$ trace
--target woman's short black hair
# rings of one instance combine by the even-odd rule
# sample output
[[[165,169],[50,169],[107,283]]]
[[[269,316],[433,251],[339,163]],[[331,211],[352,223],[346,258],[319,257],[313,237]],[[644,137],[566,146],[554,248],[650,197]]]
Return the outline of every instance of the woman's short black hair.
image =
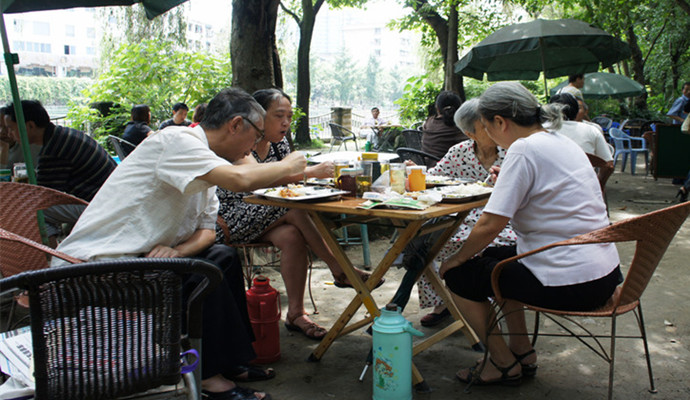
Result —
[[[147,123],[150,122],[150,109],[148,105],[143,104],[139,104],[132,107],[131,112],[131,119],[136,122],[143,122]]]

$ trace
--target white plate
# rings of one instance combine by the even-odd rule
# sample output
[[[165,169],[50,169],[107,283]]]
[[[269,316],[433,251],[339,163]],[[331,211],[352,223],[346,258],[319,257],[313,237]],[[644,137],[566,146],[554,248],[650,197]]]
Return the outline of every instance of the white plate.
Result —
[[[492,187],[488,187],[477,183],[471,183],[469,184],[450,186],[441,186],[426,190],[429,191],[436,191],[441,193],[443,197],[443,202],[457,203],[468,202],[484,198],[489,197],[493,189]]]
[[[284,197],[280,195],[281,191],[288,188],[283,186],[279,187],[254,190],[253,194],[269,198],[290,201],[300,201],[323,200],[340,197],[342,195],[347,194],[350,192],[331,188],[319,186],[291,187],[289,189],[299,194],[297,197]]]

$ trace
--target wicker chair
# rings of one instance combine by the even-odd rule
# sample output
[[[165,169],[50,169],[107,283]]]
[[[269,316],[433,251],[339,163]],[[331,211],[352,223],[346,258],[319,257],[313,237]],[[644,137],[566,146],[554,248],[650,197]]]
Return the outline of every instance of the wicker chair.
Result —
[[[108,138],[116,153],[121,162],[137,147],[132,143],[119,137],[113,135],[109,135]]]
[[[353,132],[342,126],[334,123],[329,123],[330,128],[331,132],[331,145],[329,151],[332,151],[335,145],[339,145],[338,146],[336,151],[339,151],[340,147],[344,145],[347,151],[347,141],[353,141],[355,145],[356,150],[358,150],[357,140],[356,136]]]
[[[396,151],[402,162],[406,160],[411,160],[416,164],[421,166],[425,165],[430,168],[438,162],[440,158],[428,153],[416,149],[404,147],[399,147]]]
[[[30,300],[31,331],[32,335],[36,399],[111,399],[143,392],[164,385],[177,385],[181,378],[181,368],[182,286],[186,275],[197,274],[203,277],[188,300],[188,329],[190,342],[200,353],[201,323],[201,309],[204,296],[216,287],[222,278],[219,268],[201,260],[137,258],[85,263],[56,268],[25,272],[0,280],[3,290],[13,288],[27,292]],[[191,398],[200,398],[200,371],[197,367],[191,386],[184,389],[183,396]],[[173,398],[174,394],[169,393],[163,398]],[[172,392],[180,392],[180,388],[174,387]]]
[[[19,183],[0,183],[0,228],[8,231],[35,242],[42,242],[38,223],[37,212],[55,205],[68,204],[88,205],[86,201],[59,191],[41,186]],[[48,267],[48,263],[45,253],[34,248],[20,245],[18,241],[0,241],[0,272],[4,278],[26,270],[42,269]]]
[[[411,129],[402,130],[402,134],[405,140],[406,148],[410,148],[418,150],[421,150],[422,144],[422,131]]]
[[[616,338],[635,338],[643,341],[650,383],[650,392],[656,392],[647,342],[647,338],[640,299],[655,270],[674,236],[690,212],[690,203],[686,202],[681,204],[622,221],[601,229],[509,258],[499,263],[492,273],[492,284],[497,304],[502,304],[503,300],[498,283],[502,269],[507,263],[559,246],[636,241],[636,250],[624,281],[606,305],[594,311],[563,311],[543,308],[525,304],[526,308],[536,312],[532,344],[535,344],[539,334],[539,315],[542,314],[568,333],[542,333],[542,336],[557,336],[574,337],[591,349],[609,364],[608,398],[612,399],[615,358]],[[626,336],[616,333],[616,317],[631,311],[635,314],[640,332],[639,336]],[[576,321],[571,317],[602,318],[610,318],[611,330],[609,335],[599,335],[592,332],[586,327]],[[610,348],[606,350],[599,338],[610,339]],[[572,323],[580,329],[572,329],[565,321]],[[491,332],[492,325],[487,332]]]

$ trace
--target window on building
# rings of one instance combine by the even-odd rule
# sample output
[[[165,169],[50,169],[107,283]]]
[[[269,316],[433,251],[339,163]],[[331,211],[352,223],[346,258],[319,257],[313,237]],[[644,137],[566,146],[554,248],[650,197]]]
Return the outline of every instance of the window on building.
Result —
[[[68,37],[74,37],[75,35],[75,26],[73,25],[66,25],[65,28],[65,35]]]
[[[89,55],[96,55],[96,48],[94,47],[86,47],[86,54]]]
[[[213,29],[211,25],[206,25],[205,29],[206,33],[206,37],[210,38],[211,37],[213,36]]]
[[[201,25],[196,24],[195,27],[195,31],[193,32],[198,33],[202,33],[203,31],[203,29]]]
[[[381,39],[379,38],[375,38],[374,41],[374,45],[376,46],[380,46],[381,44]]]
[[[67,55],[72,55],[76,54],[76,47],[72,45],[65,45],[64,48],[64,54]]]
[[[12,48],[12,50],[17,51],[24,51],[25,49],[25,42],[21,41],[13,41]]]
[[[40,52],[43,53],[51,53],[51,44],[47,43],[41,43],[40,46]]]
[[[14,26],[14,31],[18,33],[22,33],[23,32],[24,22],[23,20],[15,19],[13,24]]]
[[[33,24],[33,33],[36,35],[50,35],[50,24],[47,22],[34,21]]]
[[[381,35],[381,28],[375,28],[374,30],[374,34],[377,35]]]
[[[87,37],[90,38],[95,38],[96,36],[96,32],[95,28],[91,27],[88,27],[86,31]]]
[[[381,55],[381,51],[380,49],[376,49],[374,52],[375,56],[380,57]]]

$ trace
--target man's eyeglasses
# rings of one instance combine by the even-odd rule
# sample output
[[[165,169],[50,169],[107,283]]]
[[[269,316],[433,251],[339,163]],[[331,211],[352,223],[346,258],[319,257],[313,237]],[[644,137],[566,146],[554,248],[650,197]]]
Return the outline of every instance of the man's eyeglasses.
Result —
[[[247,118],[243,116],[243,120],[247,121],[259,134],[259,136],[255,139],[255,143],[254,144],[256,145],[262,141],[265,137],[265,131],[263,130],[258,128],[252,121]]]

